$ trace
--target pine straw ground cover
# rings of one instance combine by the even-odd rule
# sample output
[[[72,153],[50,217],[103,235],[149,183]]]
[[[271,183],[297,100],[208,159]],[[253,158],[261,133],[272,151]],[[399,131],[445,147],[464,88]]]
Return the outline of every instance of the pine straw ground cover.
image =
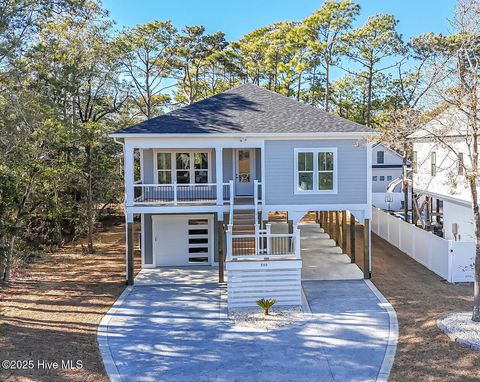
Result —
[[[0,360],[33,360],[35,368],[22,370],[5,370],[0,367],[0,381],[108,381],[98,349],[96,338],[96,330],[101,319],[125,287],[124,273],[125,269],[124,241],[125,233],[123,224],[117,224],[96,235],[96,252],[92,255],[83,255],[81,246],[67,246],[52,255],[48,255],[42,260],[31,265],[14,279],[9,287],[0,288]],[[37,361],[60,362],[64,360],[82,361],[83,367],[79,369],[59,369],[49,370],[37,367]],[[140,268],[137,260],[136,269]]]

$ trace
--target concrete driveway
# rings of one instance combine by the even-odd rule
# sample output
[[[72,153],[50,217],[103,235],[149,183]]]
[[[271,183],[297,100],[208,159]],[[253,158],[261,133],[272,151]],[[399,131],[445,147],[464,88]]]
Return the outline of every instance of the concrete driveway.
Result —
[[[98,338],[105,365],[111,379],[115,381],[289,381],[363,381],[386,380],[395,350],[395,330],[396,320],[391,320],[384,301],[379,300],[368,284],[361,280],[339,281],[304,281],[304,291],[312,312],[305,321],[297,325],[268,331],[240,328],[226,322],[220,289],[217,284],[188,279],[188,271],[176,270],[175,275],[183,273],[185,278],[157,277],[157,285],[138,285],[126,291],[103,320],[99,327]]]

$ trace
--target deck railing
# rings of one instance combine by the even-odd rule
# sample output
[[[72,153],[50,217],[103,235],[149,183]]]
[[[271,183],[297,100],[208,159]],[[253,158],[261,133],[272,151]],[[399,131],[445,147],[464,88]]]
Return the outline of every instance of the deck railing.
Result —
[[[175,183],[171,184],[133,184],[134,204],[162,204],[166,205],[189,204],[217,204],[217,183],[187,184],[180,184]],[[229,183],[223,183],[223,199],[219,202],[223,204],[225,200],[229,200],[231,191]]]
[[[230,224],[227,233],[227,260],[242,259],[256,259],[260,258],[271,259],[294,258],[298,259],[301,257],[300,252],[300,230],[296,227],[293,233],[283,234],[275,234],[271,233],[271,225],[267,223],[265,231],[257,228],[255,234],[233,234]]]

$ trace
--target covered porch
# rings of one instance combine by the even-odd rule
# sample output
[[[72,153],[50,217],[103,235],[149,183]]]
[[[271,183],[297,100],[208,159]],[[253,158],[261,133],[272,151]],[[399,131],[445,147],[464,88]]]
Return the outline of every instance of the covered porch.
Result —
[[[163,207],[180,206],[224,205],[231,203],[233,198],[253,198],[255,182],[262,184],[262,151],[258,144],[253,143],[247,147],[216,147],[180,147],[180,144],[172,142],[173,147],[125,147],[125,182],[126,206],[159,206]],[[257,199],[262,200],[261,189]]]

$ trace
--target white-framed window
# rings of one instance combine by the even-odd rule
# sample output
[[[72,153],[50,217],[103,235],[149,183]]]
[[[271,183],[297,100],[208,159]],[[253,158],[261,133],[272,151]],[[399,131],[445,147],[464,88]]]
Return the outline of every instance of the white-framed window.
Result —
[[[381,176],[379,177],[380,181],[385,181],[385,176]]]
[[[378,176],[372,176],[372,181],[377,181],[378,180]]]
[[[294,149],[295,161],[295,193],[301,194],[306,193],[337,193],[337,148],[316,148],[314,149]]]
[[[388,176],[386,177],[387,181],[392,181],[392,176]]]
[[[464,175],[464,153],[460,152],[459,154],[458,152],[458,175]]]
[[[172,184],[175,182],[179,184],[199,184],[211,182],[211,152],[202,150],[186,150],[181,149],[173,151],[158,150],[155,154],[155,182],[158,184]]]
[[[431,155],[431,176],[436,176],[437,167],[436,160],[436,152],[432,152]]]

